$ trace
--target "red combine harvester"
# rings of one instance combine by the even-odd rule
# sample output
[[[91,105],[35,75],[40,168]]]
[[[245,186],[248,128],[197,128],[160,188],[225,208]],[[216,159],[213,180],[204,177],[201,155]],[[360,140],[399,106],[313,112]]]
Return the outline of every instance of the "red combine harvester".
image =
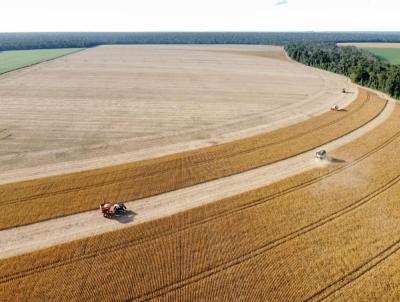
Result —
[[[126,213],[126,207],[123,202],[113,204],[104,202],[100,205],[100,209],[104,217],[109,218],[122,215]]]

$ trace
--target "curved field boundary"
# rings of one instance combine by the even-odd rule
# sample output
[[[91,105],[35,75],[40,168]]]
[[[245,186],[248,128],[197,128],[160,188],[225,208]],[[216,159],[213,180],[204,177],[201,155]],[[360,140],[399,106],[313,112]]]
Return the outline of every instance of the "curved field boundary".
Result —
[[[123,67],[120,71],[144,81],[141,89],[130,80],[122,82],[114,71],[109,75],[120,83],[113,90],[99,91],[92,85],[81,87],[91,97],[80,104],[81,111],[69,101],[59,100],[65,114],[58,118],[60,107],[51,105],[51,99],[63,95],[68,96],[80,83],[73,82],[76,74],[62,60],[36,68],[33,72],[22,72],[23,77],[17,76],[6,80],[12,85],[29,81],[34,85],[38,78],[33,74],[46,77],[46,70],[51,69],[61,81],[59,87],[71,87],[69,92],[63,88],[59,91],[42,89],[32,91],[27,97],[32,100],[24,110],[4,115],[5,121],[20,120],[19,126],[12,138],[2,144],[0,160],[4,170],[0,172],[0,183],[9,183],[88,170],[152,158],[240,139],[291,125],[327,111],[328,107],[337,104],[344,108],[356,98],[358,89],[346,79],[333,74],[305,67],[299,64],[283,63],[273,60],[221,54],[217,69],[221,72],[236,70],[228,61],[235,62],[240,61],[243,66],[249,64],[251,70],[260,68],[250,62],[256,61],[266,66],[280,66],[262,74],[254,74],[255,82],[246,76],[249,85],[260,93],[260,98],[234,82],[243,83],[240,72],[229,81],[224,81],[219,85],[207,76],[208,70],[197,70],[193,60],[210,64],[208,58],[217,56],[204,51],[195,52],[209,47],[186,47],[195,51],[185,53],[180,46],[162,47],[106,47],[78,55],[68,63],[85,73],[82,77],[83,82],[91,78],[92,72],[98,72],[99,80],[109,83],[112,79],[102,73],[105,66],[90,66],[96,58],[108,57],[106,65],[120,66],[111,58],[123,54],[127,62],[136,62],[138,57],[128,53],[132,50],[145,58],[166,56],[167,61],[162,59],[155,67],[166,66],[168,72],[181,79],[182,75],[176,68],[174,54],[188,55],[187,70],[193,68],[215,88],[217,104],[208,102],[213,95],[202,95],[197,92],[202,89],[191,76],[181,80],[194,85],[185,88],[161,71],[160,76],[165,76],[165,84],[157,81],[156,86],[166,91],[167,95],[152,93],[153,73],[144,79],[134,70],[129,70]],[[86,119],[85,111],[91,112],[91,103],[98,103],[102,97],[119,95],[117,87],[124,86],[121,102],[113,103],[105,120],[100,111]],[[119,108],[123,98],[127,103],[133,96],[150,93],[148,105],[158,114],[144,115],[140,113],[144,104],[140,101],[138,106]],[[280,88],[283,78],[277,79],[276,72],[285,78],[304,77],[304,72],[313,74],[305,81],[299,80]],[[167,106],[169,101],[175,104],[177,98],[189,100],[183,114],[174,109],[176,105]],[[6,110],[10,106],[14,108],[15,89],[7,90],[1,94],[11,102],[5,102]],[[192,96],[206,99],[203,107],[191,102]],[[66,73],[70,74],[72,82],[64,83],[61,76]],[[71,119],[78,121],[72,126],[75,130],[65,128]],[[238,106],[229,106],[234,98],[239,98]],[[152,68],[139,60],[140,69]],[[250,100],[249,107],[241,102],[243,98]],[[271,86],[265,87],[265,80],[271,78]],[[345,94],[340,93],[343,86],[350,91]],[[83,59],[89,59],[83,67],[80,63]],[[272,114],[262,114],[274,108]],[[8,152],[24,148],[23,152]],[[35,114],[34,120],[25,117]],[[49,100],[49,106],[43,104],[44,100]],[[31,112],[29,104],[37,108]],[[242,106],[250,114],[243,114]],[[257,47],[244,47],[248,49],[257,49]],[[265,45],[262,49],[272,49]],[[221,90],[221,84],[227,88]],[[25,90],[17,94],[26,94]],[[116,117],[119,123],[113,123]],[[139,135],[132,137],[133,132]],[[85,141],[88,134],[91,138]],[[262,91],[266,91],[265,99]],[[30,139],[24,139],[27,134]],[[167,67],[172,64],[172,69]]]
[[[1,276],[0,283],[2,283],[22,278],[27,276],[33,274],[86,259],[96,257],[100,254],[104,254],[138,245],[189,229],[196,226],[207,223],[213,220],[223,218],[241,211],[247,208],[253,207],[265,202],[269,201],[313,184],[325,178],[333,175],[356,164],[380,150],[388,145],[400,136],[400,130],[382,145],[365,154],[350,164],[341,167],[321,176],[284,191],[278,194],[269,196],[265,199],[262,199],[251,202],[244,207],[233,208],[232,211],[224,212],[218,215],[209,217],[196,223],[188,224],[184,228],[164,233],[158,234],[158,236],[153,237],[96,250],[95,253],[69,259],[64,262],[53,263],[49,265],[36,267],[31,270],[22,271],[13,275]],[[206,272],[206,275],[202,274],[193,277],[189,280],[185,280],[180,284],[174,284],[173,289],[168,286],[162,289],[174,290],[189,284],[250,259],[260,254],[289,241],[328,223],[360,207],[382,193],[388,190],[400,181],[400,174],[393,179],[376,190],[366,195],[362,198],[342,209],[333,213],[295,231],[268,243],[266,246],[226,263],[222,266]],[[151,294],[151,299],[158,296],[155,292]],[[143,297],[135,297],[132,299],[142,298],[147,299]],[[164,290],[159,296],[165,294]]]
[[[208,215],[206,219],[203,219],[186,225],[186,227],[190,227],[205,223],[219,218],[223,218],[226,216],[250,207],[256,206],[259,204],[287,194],[306,187],[326,178],[332,176],[353,166],[384,148],[395,140],[400,137],[400,130],[379,145],[365,153],[348,164],[336,166],[332,166],[321,170],[313,176],[318,175],[304,182],[300,182],[294,185],[290,182],[291,186],[287,187],[283,186],[280,190],[273,190],[274,193],[272,193],[264,197],[253,200],[250,202],[246,202],[243,206],[239,206],[231,208],[227,211],[223,211],[217,215]],[[183,230],[186,228],[182,228],[171,233],[169,229],[166,233],[157,235],[163,236],[172,234]],[[290,179],[300,178],[304,178],[304,174],[294,177]],[[279,185],[289,183],[289,182],[285,180],[279,182]],[[141,241],[139,242],[133,242],[133,244],[147,242],[145,241]],[[148,239],[153,240],[159,238],[159,236]],[[113,248],[117,248],[120,246],[113,246]],[[231,198],[227,198],[228,201]]]
[[[250,151],[258,150],[262,148],[272,146],[281,143],[287,142],[293,139],[312,133],[312,132],[332,125],[360,111],[365,105],[370,98],[369,94],[367,97],[363,102],[359,102],[354,110],[349,110],[350,114],[342,116],[322,125],[314,125],[313,129],[296,133],[284,138],[280,138],[276,141],[265,143],[259,146],[248,148],[246,143],[238,147],[244,147],[244,149],[232,154],[226,154],[215,152],[218,147],[209,147],[200,151],[214,151],[213,159],[222,159],[227,156],[232,157],[239,154],[243,154]],[[15,202],[31,200],[31,199],[49,196],[68,192],[85,188],[97,187],[102,185],[111,184],[125,180],[125,177],[122,176],[107,182],[97,182],[93,184],[88,184],[82,187],[81,183],[71,187],[67,184],[68,188],[46,188],[44,192],[30,194],[26,197],[15,198],[15,193],[25,195],[27,192],[18,192],[5,196],[0,195],[4,201],[2,204],[10,204]],[[52,184],[51,179],[47,178],[31,181],[19,183],[7,184],[2,189],[6,190],[8,186],[13,187],[24,183],[26,189],[34,190],[37,185],[36,183],[41,181],[45,182],[47,180],[49,184]],[[197,158],[195,152],[188,152],[188,157],[184,159],[198,164],[202,164],[205,162],[196,162]],[[171,172],[174,167],[169,167],[165,169],[158,170],[156,166],[156,170],[152,170],[150,176],[161,172],[162,173]],[[99,169],[96,171],[101,173],[95,176],[106,177],[115,171],[101,171],[104,169]],[[145,171],[139,171],[141,172],[133,175],[135,176],[142,177],[149,176],[149,172]],[[117,171],[121,173],[127,173],[132,169],[128,167]],[[175,158],[165,158],[168,160],[167,164],[174,164]],[[71,176],[76,174],[71,174],[67,176],[58,176],[61,178]],[[237,147],[236,145],[226,144],[232,147]],[[302,126],[300,123],[295,126]],[[262,137],[257,136],[258,140]],[[58,184],[62,187],[63,187],[63,184]],[[4,192],[5,195],[10,192]],[[315,122],[314,120],[309,122]],[[139,162],[134,164],[140,164]]]
[[[366,124],[380,114],[388,103],[371,94],[361,90],[358,100],[349,106],[347,112],[329,112],[303,123],[266,134],[221,145],[140,162],[120,166],[25,182],[0,186],[1,207],[6,207],[12,204],[19,203],[15,212],[5,215],[3,210],[0,214],[0,229],[36,222],[97,208],[100,200],[105,199],[112,201],[121,200],[133,200],[159,194],[242,172],[281,160],[289,158],[313,149],[318,146],[343,136]]]
[[[279,144],[288,142],[291,140],[296,139],[311,133],[314,131],[323,129],[333,125],[350,116],[359,112],[370,98],[368,94],[366,101],[362,103],[354,110],[347,115],[322,125],[317,125],[318,129],[315,129],[304,131],[276,141],[251,148],[248,148],[244,145],[248,149],[240,150],[235,153],[226,155],[226,154],[218,154],[213,155],[212,159],[215,160],[230,158],[239,155],[245,154],[252,151],[256,151],[261,149]],[[57,195],[58,194],[62,194],[79,190],[93,188],[126,181],[126,177],[123,176],[109,181],[101,182],[94,184],[89,184],[85,186],[81,186],[53,191],[50,191],[23,198],[9,199],[4,201],[0,206],[14,204],[19,202],[23,202],[38,198]],[[166,173],[170,172],[175,168],[167,168],[167,169],[151,171],[151,172],[142,171],[134,176],[138,177],[146,177],[153,176],[159,173]],[[207,162],[197,161],[197,157],[193,156],[188,156],[186,160],[195,164],[200,165],[207,164]],[[95,176],[107,176],[109,173],[104,173]],[[117,172],[129,172],[130,169],[126,169]],[[384,107],[378,112],[380,113],[383,111]],[[288,158],[278,159],[280,160],[284,160]]]
[[[77,214],[62,217],[1,231],[0,242],[0,259],[20,255],[63,243],[86,238],[95,235],[120,229],[173,215],[177,213],[240,194],[271,184],[315,168],[321,167],[321,163],[312,158],[317,150],[313,150],[290,159],[242,173],[167,193],[126,203],[127,207],[135,211],[122,218],[111,221],[106,220],[99,214],[98,209]],[[329,154],[333,151],[363,136],[383,123],[389,118],[396,106],[395,102],[389,102],[382,114],[368,124],[346,136],[317,148],[328,150]]]
[[[94,257],[100,256],[104,257],[104,255],[107,255],[111,257],[112,255],[108,254],[113,251],[111,250],[105,250],[99,251],[101,250],[97,249],[91,254],[83,255],[86,257],[81,260],[87,261],[85,260],[87,260]],[[162,221],[165,221],[167,225],[174,227],[175,226],[179,226],[180,223],[173,223],[173,219],[166,219]],[[387,143],[398,137],[398,132],[397,132],[388,139],[384,139],[386,140],[384,142],[387,147]],[[38,273],[42,269],[46,267],[46,265],[42,266],[40,266],[31,270],[35,273]],[[387,190],[387,187],[384,186],[380,188],[375,192],[371,193],[372,194],[378,194],[385,190]],[[69,245],[68,246],[71,248],[71,252],[77,249],[78,251],[81,250],[82,250],[83,246],[81,248],[77,248],[77,246],[73,244]],[[84,245],[84,250],[90,249],[91,243],[90,245],[90,241],[83,241],[87,243],[85,244]],[[31,255],[36,255],[36,259],[40,259],[42,258],[40,253],[35,253]],[[329,219],[329,216],[324,218],[319,222],[317,221],[313,223],[321,223],[321,221],[325,222],[326,223],[327,222],[326,219]],[[101,245],[100,246],[107,243],[108,241],[107,239],[105,240],[100,240],[105,243],[100,244],[100,242],[97,243]],[[71,262],[69,261],[73,262],[77,261],[77,259],[72,259],[65,261],[69,263]],[[366,201],[366,198],[371,200],[372,196],[371,194],[369,197],[370,198],[366,197],[360,202]],[[110,234],[108,238],[114,238],[115,238],[115,234],[113,232],[113,236]],[[20,278],[24,277],[23,274],[18,276],[14,275],[14,277]],[[125,232],[120,232],[122,238],[124,234],[128,234]],[[59,267],[57,263],[53,263],[55,268]],[[150,224],[145,224],[145,227],[149,227],[152,225]],[[139,237],[143,237],[143,233],[139,231],[140,234]],[[388,181],[387,186],[389,186],[392,184],[389,182]],[[294,232],[292,236],[294,236],[298,237]],[[357,202],[359,203],[355,205],[357,205],[359,206],[360,201]],[[202,208],[198,209],[195,209],[198,211],[202,209]],[[381,134],[385,134],[385,132],[381,133]],[[135,230],[138,230],[138,228],[135,228]],[[101,238],[107,238],[102,236]],[[168,248],[168,244],[167,246],[164,248]],[[84,265],[85,262],[81,264],[82,265]],[[181,217],[185,215],[180,215]],[[152,224],[153,226],[157,224]],[[309,226],[312,227],[312,224]],[[67,246],[67,245],[64,245],[64,247]],[[234,261],[235,261],[235,259],[231,260]],[[11,277],[9,274],[8,277]],[[191,211],[192,213],[195,211]],[[58,260],[60,260],[58,256]],[[6,279],[2,279],[3,281]],[[390,130],[390,127],[389,129],[386,130]],[[374,148],[377,149],[378,147]],[[393,126],[393,125],[394,124],[390,125]],[[290,236],[290,235],[291,234],[287,235]],[[45,259],[47,258],[45,257],[44,257]],[[230,204],[232,203],[231,201]],[[177,217],[176,215],[175,218]],[[66,255],[67,256],[68,252]],[[20,259],[22,258],[17,258]],[[72,249],[71,247],[72,245]]]

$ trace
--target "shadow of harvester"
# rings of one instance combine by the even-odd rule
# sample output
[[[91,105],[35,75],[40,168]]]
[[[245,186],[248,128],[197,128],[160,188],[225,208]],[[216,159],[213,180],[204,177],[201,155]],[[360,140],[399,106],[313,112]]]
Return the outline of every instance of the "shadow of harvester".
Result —
[[[123,213],[116,214],[111,217],[108,218],[114,220],[115,220],[119,222],[120,223],[124,224],[129,223],[133,221],[135,216],[137,215],[137,213],[130,210],[128,210]]]
[[[333,157],[329,157],[329,161],[332,163],[346,163],[346,162],[345,160]]]

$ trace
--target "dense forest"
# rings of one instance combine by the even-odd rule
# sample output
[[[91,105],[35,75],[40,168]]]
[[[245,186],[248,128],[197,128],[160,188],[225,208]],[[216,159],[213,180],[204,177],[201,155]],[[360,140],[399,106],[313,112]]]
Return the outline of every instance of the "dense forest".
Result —
[[[0,50],[38,49],[51,48],[83,48],[106,44],[265,44],[286,45],[290,43],[312,42],[400,42],[400,32],[303,32],[196,32],[152,32],[147,33],[115,32],[101,33],[103,32],[83,33],[0,33]]]
[[[307,65],[320,68],[347,76],[354,82],[361,85],[382,91],[398,99],[400,98],[400,66],[387,63],[365,50],[354,47],[339,47],[332,43],[325,44],[321,43],[298,43],[285,46],[286,51],[291,58],[297,61]]]

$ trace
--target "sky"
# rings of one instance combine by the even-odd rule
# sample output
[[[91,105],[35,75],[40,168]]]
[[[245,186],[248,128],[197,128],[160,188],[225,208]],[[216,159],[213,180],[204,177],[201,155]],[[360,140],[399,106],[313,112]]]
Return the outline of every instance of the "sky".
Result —
[[[400,31],[400,0],[242,0],[108,0],[0,0],[2,15],[0,19],[0,32],[27,32],[44,31],[48,32],[65,31]]]

